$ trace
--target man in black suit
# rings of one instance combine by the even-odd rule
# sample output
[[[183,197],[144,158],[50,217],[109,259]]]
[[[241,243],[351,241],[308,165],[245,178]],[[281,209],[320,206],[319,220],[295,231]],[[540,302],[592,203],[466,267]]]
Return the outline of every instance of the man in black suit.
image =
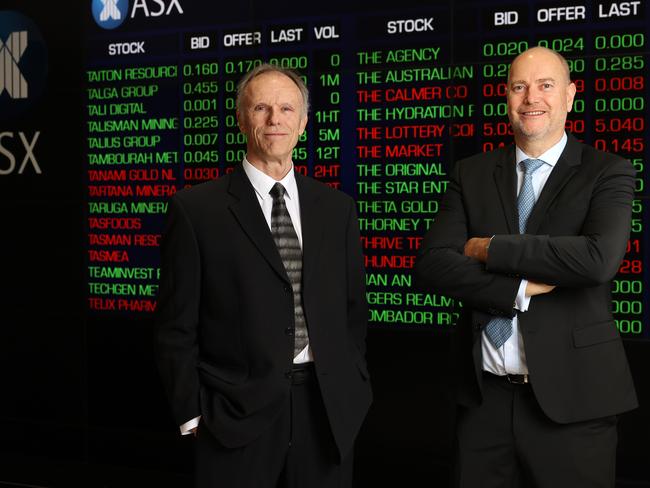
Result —
[[[615,486],[616,414],[635,408],[637,402],[623,347],[611,311],[610,280],[614,277],[627,246],[635,175],[629,161],[582,144],[564,131],[567,112],[571,111],[576,88],[570,80],[568,64],[560,54],[538,46],[519,55],[510,66],[507,91],[508,112],[516,145],[456,162],[440,212],[424,239],[416,266],[417,277],[426,288],[460,299],[464,303],[457,327],[454,371],[458,404],[457,463],[458,486],[472,488],[514,486],[518,478],[538,488]]]
[[[307,123],[308,93],[305,84],[295,73],[266,64],[248,73],[238,85],[237,116],[240,129],[247,136],[247,155],[230,175],[177,193],[171,200],[162,247],[162,274],[157,316],[157,355],[162,378],[171,402],[174,415],[183,433],[194,432],[197,438],[196,474],[199,487],[350,487],[353,443],[372,398],[364,356],[367,319],[363,263],[355,204],[350,197],[293,171],[292,152]]]

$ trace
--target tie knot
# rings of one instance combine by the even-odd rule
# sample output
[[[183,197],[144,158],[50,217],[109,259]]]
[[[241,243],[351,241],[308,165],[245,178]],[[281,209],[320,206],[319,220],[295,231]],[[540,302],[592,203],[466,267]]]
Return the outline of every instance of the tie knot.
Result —
[[[269,194],[274,198],[272,199],[276,200],[283,197],[286,191],[284,187],[281,183],[277,182],[279,183],[275,183],[271,190],[270,189]]]
[[[539,159],[526,159],[522,161],[521,160],[520,164],[523,170],[527,175],[532,174],[539,168],[544,164],[544,161]]]

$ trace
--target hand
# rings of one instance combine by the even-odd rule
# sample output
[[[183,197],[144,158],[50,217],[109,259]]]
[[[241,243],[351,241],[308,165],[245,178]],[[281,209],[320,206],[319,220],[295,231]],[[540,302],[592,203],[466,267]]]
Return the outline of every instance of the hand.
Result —
[[[525,292],[526,296],[534,296],[551,292],[555,287],[555,285],[549,285],[542,283],[534,282],[529,280],[527,284]]]
[[[464,255],[477,260],[483,263],[487,262],[488,254],[488,247],[492,238],[471,238],[465,243],[464,248]]]

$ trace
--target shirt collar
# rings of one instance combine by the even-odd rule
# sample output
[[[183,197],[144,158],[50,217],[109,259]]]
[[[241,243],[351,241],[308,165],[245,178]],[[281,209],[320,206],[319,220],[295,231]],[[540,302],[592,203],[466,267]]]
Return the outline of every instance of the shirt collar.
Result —
[[[537,158],[532,158],[517,146],[516,149],[516,158],[517,168],[519,168],[519,163],[526,159],[538,159],[542,160],[553,168],[563,152],[568,140],[566,132],[564,132],[560,141],[546,151]]]
[[[282,180],[277,181],[254,166],[244,156],[242,166],[255,191],[262,200],[266,200],[268,198],[272,198],[269,193],[273,186],[278,182],[284,186],[286,192],[284,196],[291,199],[296,197],[298,192],[293,165],[289,171]]]

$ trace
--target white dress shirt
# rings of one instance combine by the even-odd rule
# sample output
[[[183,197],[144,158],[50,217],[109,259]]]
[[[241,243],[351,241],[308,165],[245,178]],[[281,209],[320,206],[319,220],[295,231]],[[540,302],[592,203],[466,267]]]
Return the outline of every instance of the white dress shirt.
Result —
[[[257,199],[270,231],[273,199],[269,192],[277,181],[255,167],[245,157],[242,164],[245,172],[255,191]],[[279,181],[285,188],[285,203],[293,224],[297,237],[302,249],[302,238],[299,199],[298,190],[293,165],[291,169],[283,179]],[[294,364],[299,364],[313,361],[313,355],[308,341],[305,347],[293,360]],[[192,429],[198,426],[200,416],[187,422],[180,426],[181,435],[185,435],[191,433]]]
[[[495,348],[487,337],[484,329],[482,337],[483,370],[497,375],[514,374],[529,374],[526,359],[523,337],[518,327],[518,319],[516,314],[512,322],[513,329],[512,334],[500,348]],[[526,159],[539,159],[547,163],[540,167],[532,174],[532,182],[535,200],[537,200],[567,143],[567,136],[565,132],[559,142],[537,158],[532,158],[526,154],[517,146],[516,151],[516,161],[515,168],[517,176],[517,195],[520,192],[524,178],[524,172],[520,167],[519,163]],[[524,278],[520,284],[514,306],[517,311],[524,312],[530,307],[531,297],[524,295],[528,281]]]

